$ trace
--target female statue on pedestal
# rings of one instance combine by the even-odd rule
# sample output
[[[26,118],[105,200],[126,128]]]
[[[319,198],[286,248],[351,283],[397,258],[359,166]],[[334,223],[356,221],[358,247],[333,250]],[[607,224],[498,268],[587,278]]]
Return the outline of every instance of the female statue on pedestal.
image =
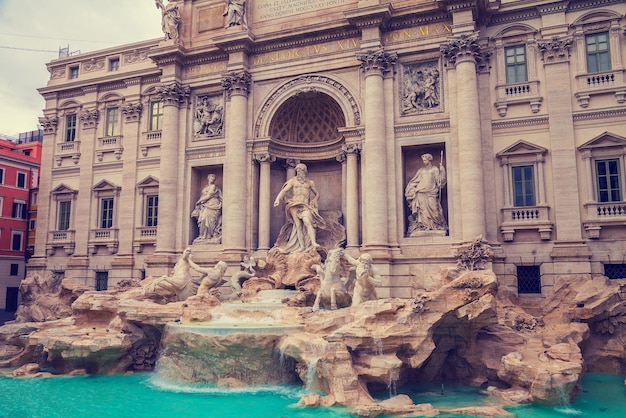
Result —
[[[207,178],[208,184],[203,188],[201,196],[196,203],[191,216],[197,219],[199,231],[199,235],[197,239],[202,240],[206,240],[213,243],[219,243],[221,239],[222,213],[222,193],[215,183],[216,177],[214,174],[209,174]]]
[[[432,165],[433,156],[427,153],[421,157],[425,167],[420,168],[415,175],[408,183],[405,189],[405,196],[412,212],[409,218],[408,236],[415,236],[414,232],[421,231],[437,230],[442,231],[447,230],[447,223],[443,214],[443,210],[440,201],[441,188],[446,184],[446,172],[441,160],[439,167]]]

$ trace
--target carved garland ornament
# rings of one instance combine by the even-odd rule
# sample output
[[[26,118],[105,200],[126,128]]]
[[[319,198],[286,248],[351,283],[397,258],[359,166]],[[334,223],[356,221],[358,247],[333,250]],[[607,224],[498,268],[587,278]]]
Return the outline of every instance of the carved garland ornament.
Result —
[[[260,137],[260,128],[270,106],[287,91],[298,85],[304,84],[306,88],[312,88],[305,85],[310,84],[319,83],[328,85],[339,91],[346,99],[352,108],[355,125],[360,125],[360,113],[356,99],[354,97],[347,88],[337,81],[325,76],[317,75],[307,75],[292,80],[283,85],[272,94],[264,104],[260,111],[259,116],[255,125],[255,137]]]

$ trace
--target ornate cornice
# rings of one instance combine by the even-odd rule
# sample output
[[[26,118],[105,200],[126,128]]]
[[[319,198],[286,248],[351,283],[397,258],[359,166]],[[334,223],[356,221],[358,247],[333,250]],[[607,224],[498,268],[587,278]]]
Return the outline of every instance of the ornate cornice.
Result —
[[[550,63],[565,62],[569,60],[569,54],[571,46],[573,42],[573,38],[571,37],[560,38],[555,36],[550,40],[539,40],[537,44],[538,48],[543,54],[543,59],[545,63]]]
[[[48,117],[39,117],[38,122],[39,120],[39,124],[43,127],[44,134],[53,134],[57,132],[58,118],[55,116],[50,116]]]
[[[382,26],[386,21],[390,19],[393,11],[391,3],[361,7],[356,9],[344,12],[345,17],[350,23],[359,28],[378,26]]]
[[[371,75],[383,75],[392,70],[397,61],[397,53],[386,53],[383,51],[370,51],[363,54],[357,54],[357,59],[361,62],[360,67],[361,70],[366,76]]]
[[[540,117],[529,118],[497,122],[492,122],[492,129],[522,128],[526,127],[546,125],[550,122],[548,116],[542,116]]]
[[[157,93],[160,99],[164,105],[177,105],[183,104],[187,102],[189,98],[191,90],[189,86],[184,86],[176,82],[166,85],[163,84],[156,87]]]
[[[186,155],[187,159],[192,160],[220,157],[224,157],[226,148],[225,144],[215,144],[217,145],[205,146],[197,148],[188,148],[186,151]]]
[[[222,85],[227,95],[227,99],[235,95],[247,96],[249,93],[252,80],[250,73],[246,71],[240,72],[232,72],[224,76],[222,80]]]
[[[546,4],[540,5],[536,7],[540,15],[544,15],[558,13],[563,13],[567,11],[570,0],[566,0],[564,1]]]
[[[126,123],[139,121],[141,114],[143,106],[140,102],[136,103],[129,103],[120,107],[121,112],[125,117],[125,121]]]
[[[416,124],[401,125],[394,127],[394,133],[399,136],[405,136],[410,133],[413,134],[418,134],[427,132],[430,133],[445,132],[449,132],[450,128],[450,124],[449,120],[440,121]]]
[[[626,117],[626,108],[620,108],[618,109],[605,110],[586,112],[582,112],[573,114],[573,122],[597,119],[614,118],[622,118]]]

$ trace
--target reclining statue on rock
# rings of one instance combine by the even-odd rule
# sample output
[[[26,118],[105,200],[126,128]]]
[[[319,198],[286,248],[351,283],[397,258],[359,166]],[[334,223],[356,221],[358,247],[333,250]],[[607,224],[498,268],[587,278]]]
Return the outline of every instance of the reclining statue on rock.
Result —
[[[351,306],[355,306],[367,301],[379,299],[378,298],[375,286],[381,286],[381,280],[380,275],[377,269],[372,263],[372,259],[371,255],[364,253],[359,256],[357,260],[349,255],[344,253],[342,257],[355,267],[351,270],[351,274],[355,272],[354,290],[352,296],[352,302]]]
[[[187,247],[175,265],[170,276],[165,275],[155,279],[143,287],[142,294],[153,293],[159,287],[175,294],[179,301],[184,301],[190,296],[195,295],[200,282],[193,283],[193,279],[190,270],[191,266],[190,262],[191,252],[191,248]]]
[[[320,303],[327,307],[330,303],[330,310],[337,309],[339,306],[346,307],[350,305],[350,294],[355,281],[345,276],[343,266],[341,262],[345,251],[341,248],[336,248],[329,251],[327,259],[323,266],[315,264],[310,267],[320,276],[320,288],[318,292],[312,309],[316,311],[320,309]]]

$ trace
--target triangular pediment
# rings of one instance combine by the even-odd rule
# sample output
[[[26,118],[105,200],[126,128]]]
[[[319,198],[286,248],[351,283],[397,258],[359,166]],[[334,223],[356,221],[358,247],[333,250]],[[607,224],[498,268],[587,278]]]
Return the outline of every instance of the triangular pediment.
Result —
[[[519,140],[513,144],[496,154],[498,158],[499,157],[505,157],[525,155],[542,155],[546,153],[547,149],[543,147],[533,144],[524,140]]]
[[[107,191],[118,190],[121,188],[120,187],[112,183],[107,180],[102,180],[96,184],[92,189],[94,192],[101,191]]]
[[[626,138],[618,135],[607,132],[605,132],[600,135],[596,137],[585,143],[578,148],[581,151],[586,150],[590,150],[599,148],[622,147],[626,147]]]
[[[153,187],[158,187],[159,185],[159,180],[156,178],[150,175],[139,182],[137,185],[138,188]]]
[[[73,194],[77,193],[77,190],[75,190],[65,184],[62,183],[51,190],[50,194],[54,195],[67,194]]]

